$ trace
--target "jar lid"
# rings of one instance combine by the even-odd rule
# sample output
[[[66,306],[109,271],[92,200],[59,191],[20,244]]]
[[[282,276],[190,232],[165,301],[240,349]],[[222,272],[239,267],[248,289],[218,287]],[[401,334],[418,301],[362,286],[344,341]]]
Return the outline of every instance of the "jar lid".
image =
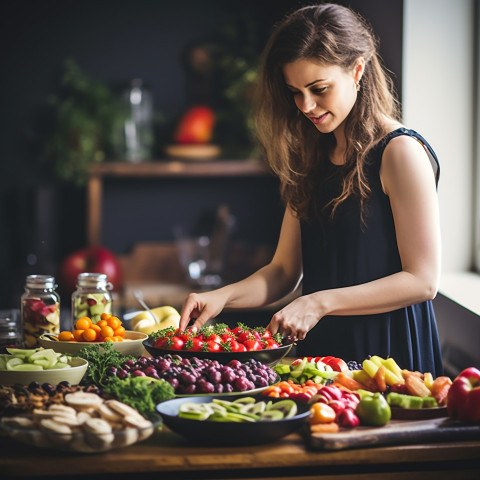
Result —
[[[55,280],[54,276],[48,275],[28,275],[26,278],[26,285],[28,288],[39,289],[56,288]]]
[[[85,272],[78,275],[77,280],[77,285],[81,287],[86,287],[107,288],[107,275],[102,273],[89,273]]]

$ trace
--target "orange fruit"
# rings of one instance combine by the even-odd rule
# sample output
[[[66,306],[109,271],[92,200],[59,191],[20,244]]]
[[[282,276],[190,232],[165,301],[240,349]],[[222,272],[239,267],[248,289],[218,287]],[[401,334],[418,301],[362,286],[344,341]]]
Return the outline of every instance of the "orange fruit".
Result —
[[[73,331],[73,335],[75,339],[76,340],[80,342],[83,341],[83,334],[84,330],[82,329],[76,329]]]
[[[83,339],[88,342],[93,342],[95,341],[97,337],[97,332],[93,329],[89,328],[85,330],[84,331],[82,335]]]
[[[59,333],[58,338],[61,341],[70,341],[74,339],[74,336],[72,332],[70,331],[63,331]]]
[[[120,336],[114,335],[116,336],[112,337],[115,342],[122,342],[124,340],[122,336]]]
[[[109,337],[113,337],[114,335],[114,330],[109,326],[104,326],[102,327],[101,328],[101,334],[104,338]]]
[[[108,320],[112,315],[112,314],[104,312],[104,313],[101,314],[101,319],[104,320]]]
[[[98,333],[102,332],[101,331],[101,326],[98,326],[98,324],[92,324],[89,328],[94,330]]]
[[[120,326],[114,330],[114,334],[115,336],[124,337],[125,333],[125,328],[122,326]]]
[[[92,323],[91,319],[88,317],[82,317],[78,319],[75,324],[76,329],[83,330],[85,330],[89,328]]]
[[[107,320],[103,319],[99,321],[95,324],[98,325],[100,327],[108,326]]]
[[[107,324],[115,330],[119,327],[121,326],[121,322],[119,318],[115,316],[112,316],[107,319]]]
[[[102,340],[105,342],[113,342],[113,339],[110,337],[106,337]]]

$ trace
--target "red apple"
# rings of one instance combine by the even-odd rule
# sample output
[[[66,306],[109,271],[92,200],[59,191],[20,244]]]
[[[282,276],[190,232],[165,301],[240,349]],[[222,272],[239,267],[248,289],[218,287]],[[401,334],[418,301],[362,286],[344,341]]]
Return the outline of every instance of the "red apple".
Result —
[[[207,106],[195,106],[186,111],[180,119],[175,135],[175,141],[180,144],[206,144],[211,140],[215,121],[215,115],[211,108]]]
[[[448,392],[447,401],[447,411],[449,416],[470,423],[480,423],[480,370],[474,367],[470,367],[463,370],[454,380]]]
[[[93,246],[75,251],[66,257],[61,264],[59,273],[60,281],[59,287],[65,294],[71,294],[76,288],[76,283],[78,275],[85,272],[98,273],[102,273],[106,274],[110,283],[112,283],[114,290],[118,290],[122,287],[123,277],[120,263],[113,253],[109,250],[100,246]]]

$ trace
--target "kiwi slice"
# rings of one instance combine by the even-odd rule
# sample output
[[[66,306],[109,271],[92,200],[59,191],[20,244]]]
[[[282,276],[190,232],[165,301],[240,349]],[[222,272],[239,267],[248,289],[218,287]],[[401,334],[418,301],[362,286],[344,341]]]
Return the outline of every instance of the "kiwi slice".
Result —
[[[292,400],[286,399],[278,402],[274,402],[270,407],[268,411],[272,411],[279,410],[284,414],[284,418],[290,418],[296,415],[298,409],[296,403]]]
[[[284,416],[283,412],[279,410],[266,410],[260,414],[260,420],[263,421],[281,420],[285,417]]]

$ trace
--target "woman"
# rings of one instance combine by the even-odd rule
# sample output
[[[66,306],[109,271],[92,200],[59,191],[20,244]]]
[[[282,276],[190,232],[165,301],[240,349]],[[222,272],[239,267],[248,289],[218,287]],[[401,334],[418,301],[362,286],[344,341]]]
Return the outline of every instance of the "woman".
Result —
[[[440,240],[437,195],[438,165],[429,145],[419,134],[404,127],[400,122],[391,82],[380,65],[374,36],[363,20],[348,8],[332,4],[301,8],[289,16],[274,31],[264,51],[258,99],[257,126],[260,140],[271,168],[280,179],[281,192],[286,208],[276,252],[270,263],[246,279],[212,292],[188,295],[183,305],[180,324],[183,329],[192,318],[197,328],[226,308],[254,308],[274,302],[293,290],[302,280],[302,295],[273,315],[267,328],[298,339],[297,355],[330,355],[361,361],[368,355],[391,356],[404,368],[441,374],[443,370],[435,317],[431,301],[436,296],[440,269]]]

